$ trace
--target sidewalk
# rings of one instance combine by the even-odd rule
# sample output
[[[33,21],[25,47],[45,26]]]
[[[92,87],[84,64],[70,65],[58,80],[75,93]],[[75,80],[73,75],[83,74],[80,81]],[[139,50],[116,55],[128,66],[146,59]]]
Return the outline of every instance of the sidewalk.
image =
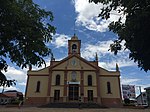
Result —
[[[119,108],[115,108],[99,109],[86,109],[70,108],[45,108],[29,107],[21,107],[20,109],[17,107],[8,107],[0,106],[0,112],[150,112],[150,109],[135,109]]]

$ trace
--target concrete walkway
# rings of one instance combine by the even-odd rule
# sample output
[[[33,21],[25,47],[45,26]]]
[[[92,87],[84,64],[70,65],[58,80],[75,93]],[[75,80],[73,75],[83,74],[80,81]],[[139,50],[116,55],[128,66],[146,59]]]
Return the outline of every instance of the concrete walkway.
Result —
[[[29,107],[21,107],[20,109],[17,107],[4,107],[0,106],[0,112],[150,112],[150,109],[135,109],[119,108],[115,108],[99,109],[85,109],[69,108],[45,108]]]

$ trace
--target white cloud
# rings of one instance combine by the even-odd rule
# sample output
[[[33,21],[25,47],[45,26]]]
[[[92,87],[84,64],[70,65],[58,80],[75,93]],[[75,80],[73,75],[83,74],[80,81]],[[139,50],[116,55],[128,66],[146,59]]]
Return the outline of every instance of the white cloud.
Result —
[[[8,80],[13,80],[14,79],[18,81],[16,82],[25,82],[25,81],[27,77],[26,69],[22,70],[23,69],[17,69],[13,67],[9,66],[8,69],[8,71],[7,72],[3,72],[6,76]]]
[[[6,87],[5,86],[4,91],[10,90],[14,90],[21,91],[21,89],[15,86],[9,86],[11,87]],[[4,87],[0,87],[0,92],[2,92],[3,88]]]
[[[54,36],[54,37],[52,41],[52,45],[53,43],[57,48],[62,47],[67,47],[68,41],[70,38],[68,35],[62,34],[57,34],[55,35]]]
[[[111,43],[113,43],[113,41],[111,40],[107,40],[109,41],[99,41],[95,44],[94,45],[90,44],[85,44],[83,48],[82,49],[81,53],[82,57],[88,59],[86,60],[94,59],[95,57],[95,53],[99,54],[98,55],[99,61],[99,66],[110,70],[115,68],[116,63],[118,63],[119,67],[135,66],[136,64],[135,62],[130,60],[128,56],[129,55],[129,51],[127,50],[123,50],[119,51],[117,55],[113,55],[115,54],[109,51],[108,50]],[[105,61],[101,61],[102,58],[105,58]],[[125,42],[120,43],[123,45],[124,43]]]
[[[111,69],[115,69],[116,67],[116,62],[118,64],[119,68],[123,67],[134,66],[137,64],[135,62],[128,59],[128,57],[120,57],[118,58],[113,60],[112,58],[109,62],[99,62],[99,66],[103,68],[111,70]]]
[[[22,91],[22,93],[25,88],[27,76],[27,69],[16,69],[15,67],[9,66],[8,67],[7,72],[2,71],[8,80],[12,80],[15,79],[16,81],[16,85],[10,86],[11,87],[7,87],[3,88],[6,90],[4,91],[9,90],[13,90]],[[2,91],[2,88],[4,87],[0,87],[0,91]],[[21,88],[18,86],[23,86]]]
[[[142,92],[145,91],[145,88],[150,87],[150,84],[140,84],[137,86],[141,86],[141,90]]]
[[[141,81],[141,79],[134,78],[130,79],[132,78],[121,78],[121,84],[128,85],[132,85],[139,81]]]
[[[95,45],[89,44],[85,44],[84,50],[83,48],[82,51],[82,57],[87,58],[85,59],[89,59],[95,57],[95,53],[97,52],[97,54],[102,55],[109,54],[113,54],[109,51],[108,51],[110,44],[114,42],[111,40],[107,40],[109,41],[100,41],[102,42],[98,41]]]
[[[26,86],[26,83],[24,82],[20,82],[22,83],[17,83],[19,84],[17,85]]]
[[[109,19],[107,20],[103,20],[99,17],[98,16],[100,12],[100,10],[103,6],[104,8],[104,5],[99,3],[100,4],[89,3],[88,1],[90,0],[74,0],[75,8],[75,10],[78,14],[76,23],[77,21],[78,25],[81,25],[86,27],[87,29],[101,32],[105,32],[107,30],[109,23],[113,21],[117,21],[119,19],[120,15],[118,16],[117,12],[116,11],[112,11],[110,15],[111,15]]]

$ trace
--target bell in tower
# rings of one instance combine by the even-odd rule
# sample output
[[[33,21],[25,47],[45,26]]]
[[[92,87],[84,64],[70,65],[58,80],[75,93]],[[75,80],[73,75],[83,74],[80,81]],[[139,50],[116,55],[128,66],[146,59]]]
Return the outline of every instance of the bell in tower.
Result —
[[[77,52],[77,46],[78,45],[74,44],[72,46],[72,52],[75,53]]]
[[[80,55],[80,50],[81,40],[78,40],[78,38],[75,34],[71,39],[72,40],[68,40],[68,55]]]

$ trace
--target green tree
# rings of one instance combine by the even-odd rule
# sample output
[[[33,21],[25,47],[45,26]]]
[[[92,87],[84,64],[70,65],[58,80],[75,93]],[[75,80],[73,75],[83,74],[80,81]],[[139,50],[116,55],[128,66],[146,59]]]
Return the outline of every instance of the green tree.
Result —
[[[96,4],[101,3],[106,6],[102,8],[100,13],[99,16],[100,17],[104,18],[102,19],[106,19],[110,18],[110,14],[112,10],[116,10],[118,13],[123,14],[126,18],[125,22],[122,22],[122,18],[123,19],[120,15],[120,17],[115,23],[114,21],[109,24],[109,29],[118,35],[119,38],[112,44],[110,46],[110,50],[116,54],[117,54],[118,50],[121,50],[122,46],[120,44],[124,39],[125,43],[124,45],[127,50],[128,48],[130,52],[129,57],[132,61],[133,60],[138,63],[138,66],[146,71],[150,70],[150,43],[149,45],[150,39],[150,33],[149,29],[150,25],[150,0],[89,0],[89,2],[93,2]]]
[[[0,71],[7,68],[8,67],[3,65],[7,65],[6,60],[6,59],[10,59],[11,62],[16,64],[18,66],[23,68],[28,66],[32,66],[32,65],[40,67],[42,64],[46,64],[43,58],[49,55],[51,55],[51,49],[47,47],[45,43],[50,42],[52,38],[52,34],[56,33],[55,32],[55,27],[50,24],[51,21],[53,21],[53,16],[52,12],[42,9],[36,4],[31,0],[0,0],[0,63],[2,66]],[[2,75],[2,71],[0,77],[3,77],[3,78],[0,79],[5,79]]]
[[[2,70],[7,71],[7,66],[8,66],[5,61],[1,62],[0,63],[0,86],[3,86],[3,89],[6,85],[6,87],[10,87],[12,85],[16,85],[16,81],[14,80],[7,80],[6,76],[1,72]],[[3,94],[3,91],[2,92]]]

